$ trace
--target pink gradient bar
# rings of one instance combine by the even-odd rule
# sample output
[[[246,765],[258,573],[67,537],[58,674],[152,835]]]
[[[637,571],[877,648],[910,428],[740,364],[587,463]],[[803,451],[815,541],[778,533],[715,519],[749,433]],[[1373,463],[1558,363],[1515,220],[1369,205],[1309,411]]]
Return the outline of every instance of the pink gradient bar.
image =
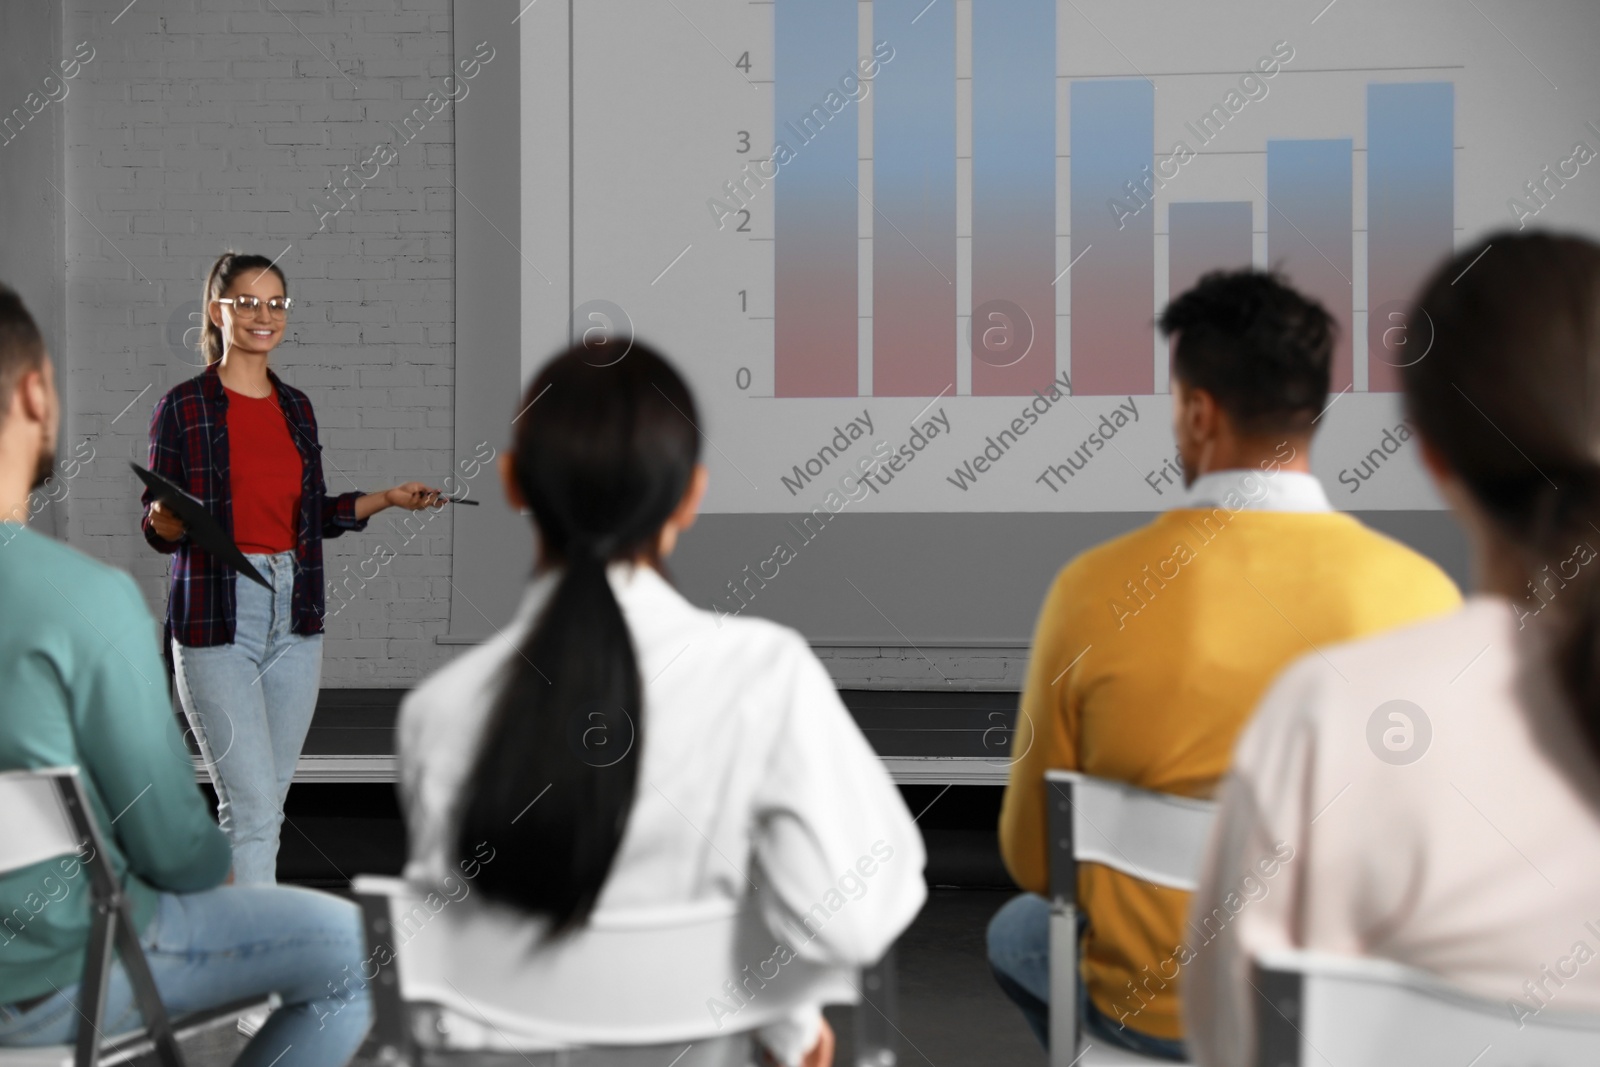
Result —
[[[775,254],[775,395],[781,397],[857,396],[859,359],[857,242],[853,199],[836,206],[849,220],[848,265],[844,264],[839,234],[829,233],[827,225],[809,231],[786,225],[780,209]]]

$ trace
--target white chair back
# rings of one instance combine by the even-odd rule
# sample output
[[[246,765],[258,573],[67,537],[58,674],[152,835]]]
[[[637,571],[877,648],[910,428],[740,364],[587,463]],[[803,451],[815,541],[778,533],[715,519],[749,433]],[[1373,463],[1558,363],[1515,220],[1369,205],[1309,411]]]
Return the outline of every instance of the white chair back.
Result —
[[[281,999],[274,993],[242,998],[172,1019],[163,1005],[133,924],[130,904],[115,876],[77,767],[0,771],[0,876],[86,847],[82,855],[92,901],[90,927],[75,1006],[83,1021],[71,1045],[0,1049],[0,1067],[113,1067],[152,1055],[162,1067],[184,1067],[178,1040],[233,1021],[250,1012],[277,1007]],[[104,1004],[114,955],[119,957],[145,1025],[128,1033],[107,1035],[102,1031]]]
[[[1531,1001],[1525,1014],[1513,1012],[1507,1003],[1486,1001],[1450,987],[1432,975],[1386,960],[1348,957],[1301,951],[1263,953],[1254,961],[1254,979],[1262,994],[1256,1001],[1257,1064],[1261,1067],[1387,1067],[1394,1064],[1455,1063],[1489,1067],[1589,1067],[1600,1062],[1600,1017],[1562,1013],[1554,1006],[1534,1014]]]
[[[1048,771],[1047,782],[1071,782],[1073,846],[1076,861],[1099,863],[1146,882],[1192,892],[1197,888],[1198,876],[1216,810],[1215,803],[1145,790],[1121,782],[1091,777],[1077,772]]]
[[[78,850],[79,839],[70,816],[62,800],[60,779],[76,777],[73,769],[50,769],[0,772],[0,811],[5,815],[0,821],[0,876]]]
[[[1163,1062],[1082,1041],[1082,1021],[1079,1017],[1079,950],[1077,892],[1077,864],[1098,863],[1145,882],[1192,892],[1197,886],[1200,869],[1216,812],[1215,803],[1162,794],[1076,772],[1051,769],[1046,775],[1051,910],[1050,927],[1050,1060],[1052,1067],[1080,1067]]]
[[[401,1000],[409,1004],[432,1004],[442,1009],[439,1045],[447,1049],[527,1052],[565,1047],[648,1045],[737,1035],[778,1020],[805,1004],[857,1002],[854,970],[819,966],[793,956],[768,930],[755,909],[717,906],[595,914],[585,928],[552,945],[541,944],[542,925],[521,915],[464,896],[457,903],[394,879],[361,877],[353,883],[357,897],[388,897]]]

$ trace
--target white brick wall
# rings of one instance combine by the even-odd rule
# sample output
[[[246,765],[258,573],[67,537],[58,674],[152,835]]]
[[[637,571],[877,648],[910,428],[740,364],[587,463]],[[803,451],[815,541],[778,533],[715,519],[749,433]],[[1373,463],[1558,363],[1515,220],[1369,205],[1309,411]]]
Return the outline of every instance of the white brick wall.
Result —
[[[285,343],[274,356],[275,371],[311,396],[320,420],[329,491],[374,490],[412,478],[438,481],[452,469],[453,265],[453,114],[448,107],[407,145],[390,129],[452,70],[451,0],[136,0],[66,0],[64,42],[88,41],[96,51],[65,99],[68,331],[60,357],[68,392],[67,445],[88,439],[96,457],[69,485],[66,531],[71,544],[136,574],[158,618],[164,609],[166,558],[149,550],[137,530],[137,493],[126,459],[144,461],[150,410],[162,391],[197,372],[198,355],[174,349],[168,325],[198,307],[200,285],[213,258],[227,246],[282,259],[296,303]],[[324,686],[407,686],[460,650],[433,641],[447,628],[450,522],[443,516],[412,537],[392,529],[393,510],[378,515],[365,532],[325,544],[329,579],[368,557],[384,537],[399,555],[327,627]],[[359,167],[378,145],[395,144],[397,158],[320,233],[312,200]]]
[[[879,646],[827,646],[814,649],[837,686],[844,689],[890,690],[1019,691],[1025,682],[1029,649],[993,647],[978,648]]]

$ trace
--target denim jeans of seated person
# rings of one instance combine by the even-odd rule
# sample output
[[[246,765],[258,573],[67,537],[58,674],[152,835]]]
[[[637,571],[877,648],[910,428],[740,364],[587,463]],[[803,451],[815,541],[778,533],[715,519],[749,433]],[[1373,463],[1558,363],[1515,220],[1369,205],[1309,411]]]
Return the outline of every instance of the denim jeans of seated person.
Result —
[[[1015,897],[998,911],[988,926],[987,941],[989,963],[999,985],[1021,1010],[1031,1030],[1045,1048],[1049,1049],[1049,999],[1050,995],[1049,902],[1037,894],[1027,893]],[[1078,982],[1079,1016],[1086,1042],[1097,1042],[1150,1057],[1179,1062],[1187,1059],[1182,1041],[1151,1036],[1128,1026],[1121,1026],[1101,1012],[1088,997],[1085,983]],[[1079,936],[1084,932],[1085,918],[1079,913]]]
[[[283,807],[313,716],[319,690],[323,636],[294,634],[292,612],[295,553],[273,554],[246,554],[246,558],[272,583],[271,591],[244,577],[237,578],[235,638],[231,643],[203,648],[173,644],[178,696],[218,794],[218,820],[233,847],[235,885],[274,885]]]
[[[156,915],[140,938],[162,1001],[172,1017],[275,991],[283,1001],[237,1059],[235,1067],[340,1067],[354,1056],[371,1024],[371,1004],[361,976],[365,949],[359,909],[352,903],[324,893],[289,886],[251,887],[226,886],[192,894],[160,894]],[[22,1012],[0,1005],[0,1047],[33,1047],[73,1042],[80,1022],[77,982]],[[100,1031],[108,1037],[134,1030],[143,1025],[121,962],[112,968]]]

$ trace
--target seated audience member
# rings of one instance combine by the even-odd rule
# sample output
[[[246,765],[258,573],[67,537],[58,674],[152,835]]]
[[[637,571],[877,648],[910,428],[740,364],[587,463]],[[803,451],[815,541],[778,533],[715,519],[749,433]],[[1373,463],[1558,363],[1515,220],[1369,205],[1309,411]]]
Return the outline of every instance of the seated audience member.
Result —
[[[1406,408],[1428,472],[1470,535],[1478,589],[1456,613],[1301,659],[1274,683],[1240,741],[1222,794],[1222,811],[1188,927],[1210,938],[1187,971],[1185,1016],[1198,1062],[1214,1066],[1252,1062],[1255,993],[1247,983],[1250,956],[1265,949],[1294,948],[1379,957],[1420,968],[1501,1005],[1521,1021],[1545,1011],[1600,1013],[1600,965],[1580,965],[1600,951],[1594,923],[1600,918],[1600,562],[1600,247],[1585,239],[1512,232],[1468,248],[1440,267],[1418,299],[1433,327],[1432,349],[1402,372]]]
[[[511,454],[500,459],[506,493],[513,506],[532,510],[539,564],[505,632],[425,680],[402,704],[400,724],[401,787],[410,840],[409,879],[440,884],[464,858],[488,854],[474,881],[486,898],[513,906],[557,934],[582,928],[592,914],[742,899],[754,886],[771,933],[802,958],[850,967],[876,960],[912,920],[925,898],[923,845],[898,792],[801,635],[762,619],[718,617],[687,602],[663,575],[663,561],[694,518],[707,485],[693,398],[675,369],[647,346],[605,343],[562,352],[529,385]],[[759,1034],[761,1045],[780,1062],[827,1065],[834,1043],[818,1009]],[[843,872],[872,870],[863,891],[847,901],[835,889]]]
[[[990,923],[990,965],[1042,1041],[1048,1042],[1049,970],[1044,772],[1058,767],[1182,796],[1209,797],[1224,772],[1237,734],[1272,677],[1293,658],[1310,649],[1447,611],[1460,602],[1456,588],[1439,568],[1408,548],[1333,510],[1310,466],[1311,439],[1329,391],[1334,325],[1326,312],[1270,274],[1248,270],[1208,275],[1164,310],[1159,327],[1176,338],[1172,372],[1174,429],[1187,492],[1152,523],[1080,555],[1058,574],[1040,611],[1013,745],[1014,757],[999,823],[1003,855],[1014,880],[1028,892],[1008,903]],[[1175,1060],[1183,1056],[1175,950],[1187,937],[1183,924],[1189,895],[1090,864],[1079,868],[1078,897],[1086,922],[1082,943],[1083,1022],[1092,1039]]]
[[[176,723],[154,621],[130,576],[24,527],[31,501],[53,468],[60,410],[52,366],[35,323],[15,293],[0,285],[0,605],[0,770],[77,766],[106,849],[97,859],[108,864],[131,900],[133,920],[163,1002],[175,1014],[275,991],[283,1000],[236,1061],[248,1067],[344,1064],[354,1055],[371,1021],[366,991],[344,985],[362,962],[363,941],[357,907],[329,895],[288,887],[219,887],[231,869],[228,840],[212,820]],[[88,872],[78,862],[51,859],[0,878],[0,1048],[70,1043],[81,1024],[79,987],[92,918]],[[119,961],[111,972],[101,1031],[111,1037],[142,1025],[125,970]]]

